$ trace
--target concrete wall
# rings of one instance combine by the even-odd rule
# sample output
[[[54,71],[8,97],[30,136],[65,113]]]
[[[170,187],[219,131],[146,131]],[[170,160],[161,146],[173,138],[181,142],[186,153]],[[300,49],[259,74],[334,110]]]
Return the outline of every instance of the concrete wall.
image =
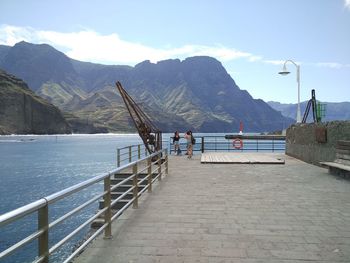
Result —
[[[290,126],[287,130],[286,137],[286,154],[294,157],[309,163],[316,164],[322,161],[333,161],[335,158],[335,148],[337,140],[350,140],[350,121],[334,121],[330,122],[316,124],[299,124]],[[326,142],[324,143],[318,142],[316,139],[316,130],[319,128],[326,128]]]

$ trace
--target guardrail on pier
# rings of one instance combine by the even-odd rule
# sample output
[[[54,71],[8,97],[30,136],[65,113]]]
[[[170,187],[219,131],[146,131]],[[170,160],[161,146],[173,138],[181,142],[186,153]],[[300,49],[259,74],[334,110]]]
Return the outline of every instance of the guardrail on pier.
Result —
[[[193,152],[213,152],[217,151],[240,152],[285,152],[285,136],[279,135],[228,135],[224,136],[194,136],[196,139],[196,143],[193,148]],[[180,141],[180,147],[182,152],[186,151],[187,144],[185,139],[181,138]],[[170,153],[174,152],[174,147],[172,137],[170,139]]]
[[[145,144],[138,144],[136,145],[132,145],[120,148],[117,148],[117,167],[120,167],[122,163],[123,164],[129,163],[133,161],[134,160],[138,160],[142,158],[142,157],[146,157],[148,154],[147,148],[143,145]]]
[[[74,251],[62,262],[70,262],[77,255],[98,235],[104,230],[104,238],[111,238],[112,227],[111,223],[116,219],[132,204],[135,209],[138,205],[138,198],[147,190],[151,192],[153,183],[157,180],[161,180],[163,174],[168,174],[168,160],[167,149],[163,149],[153,154],[122,166],[110,172],[90,179],[19,208],[4,214],[0,216],[0,229],[18,221],[23,218],[37,214],[37,226],[38,230],[30,234],[21,240],[10,245],[4,250],[0,252],[0,260],[13,254],[18,252],[21,248],[37,240],[37,244],[38,256],[32,262],[49,262],[50,256],[89,225],[95,220],[103,215],[103,224]],[[75,206],[75,208],[58,218],[49,223],[49,208],[58,201],[84,190],[93,185],[99,184],[103,181],[103,190],[84,203]],[[50,241],[53,228],[71,218],[83,209],[96,202],[103,197],[104,204],[102,209],[82,223],[71,232],[56,243],[52,245]],[[132,173],[126,178],[114,185],[111,184],[111,180],[122,171],[127,169],[132,169]],[[132,180],[132,185],[114,200],[111,199],[112,191],[121,186],[127,185]],[[128,194],[132,194],[132,198],[119,210],[112,210],[118,202]],[[140,174],[147,174],[141,178]]]

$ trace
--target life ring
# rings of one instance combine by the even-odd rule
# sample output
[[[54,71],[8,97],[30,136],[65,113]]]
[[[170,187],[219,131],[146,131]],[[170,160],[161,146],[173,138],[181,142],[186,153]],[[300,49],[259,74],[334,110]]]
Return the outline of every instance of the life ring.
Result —
[[[236,149],[241,149],[243,146],[243,141],[242,140],[237,138],[238,139],[234,139],[233,142],[233,147]]]

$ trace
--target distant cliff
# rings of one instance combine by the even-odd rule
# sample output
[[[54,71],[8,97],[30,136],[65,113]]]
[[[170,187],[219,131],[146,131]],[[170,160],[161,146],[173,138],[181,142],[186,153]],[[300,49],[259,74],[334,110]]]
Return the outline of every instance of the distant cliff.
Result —
[[[14,76],[8,74],[4,71],[0,69],[0,134],[58,134],[71,133],[71,129],[68,123],[66,122],[59,109],[33,93],[28,87],[27,84],[20,79]]]

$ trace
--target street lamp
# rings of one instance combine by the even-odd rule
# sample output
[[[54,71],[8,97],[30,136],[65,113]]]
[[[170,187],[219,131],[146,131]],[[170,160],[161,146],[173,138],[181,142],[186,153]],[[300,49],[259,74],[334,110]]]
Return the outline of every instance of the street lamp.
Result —
[[[278,73],[282,75],[287,75],[291,72],[287,71],[286,65],[288,61],[289,62],[290,62],[296,66],[297,70],[297,75],[298,93],[298,98],[297,111],[296,122],[299,123],[301,122],[301,118],[300,103],[300,65],[297,65],[294,61],[290,60],[286,60],[284,63],[283,68],[281,72]]]

